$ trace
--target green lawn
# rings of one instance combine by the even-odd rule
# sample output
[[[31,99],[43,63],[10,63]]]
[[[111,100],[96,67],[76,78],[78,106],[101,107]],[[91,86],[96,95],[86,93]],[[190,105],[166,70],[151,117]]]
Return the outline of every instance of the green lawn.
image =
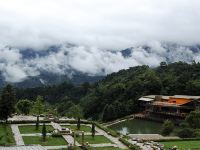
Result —
[[[38,136],[23,136],[23,138],[25,145],[39,144],[43,146],[56,146],[63,145],[67,145],[67,142],[61,137],[57,137],[47,136],[46,142],[44,142],[42,141],[42,137]]]
[[[190,141],[184,140],[186,141],[171,141],[167,142],[169,141],[163,142],[159,142],[162,144],[164,144],[165,148],[166,149],[168,150],[169,149],[173,147],[173,146],[177,146],[180,150],[197,149],[200,149],[200,140],[194,140]]]
[[[91,132],[91,127],[90,126],[82,125],[81,124],[80,131],[89,132]],[[75,125],[69,125],[65,126],[62,126],[70,129],[73,131],[77,130],[77,126]]]
[[[92,144],[107,143],[113,143],[111,141],[102,135],[98,135],[94,137],[96,138],[92,138],[92,136],[91,135],[88,135],[84,136],[84,142],[89,142],[87,143]],[[81,136],[77,137],[76,136],[76,140],[80,143],[82,142],[82,140]]]
[[[36,130],[36,129],[35,125],[25,125],[23,126],[19,126],[20,133],[23,134],[39,133],[43,132],[42,131],[42,125],[39,126],[39,130]],[[48,125],[46,125],[46,128],[47,132],[52,132],[54,130],[52,126]]]
[[[0,124],[0,145],[3,146],[14,145],[15,143],[15,142],[12,131],[10,127],[10,125]]]

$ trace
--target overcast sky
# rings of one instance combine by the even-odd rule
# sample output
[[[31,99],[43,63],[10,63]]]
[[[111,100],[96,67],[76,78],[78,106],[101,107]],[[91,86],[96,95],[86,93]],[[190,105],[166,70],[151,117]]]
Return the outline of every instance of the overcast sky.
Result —
[[[104,70],[109,73],[133,66],[137,65],[148,64],[152,66],[158,65],[160,61],[165,61],[165,56],[168,55],[166,49],[162,47],[161,42],[168,42],[177,43],[181,45],[189,45],[200,44],[200,0],[105,0],[0,0],[0,70],[7,81],[16,82],[26,79],[29,76],[35,76],[40,74],[40,68],[45,69],[49,71],[61,64],[65,64],[64,69],[71,67],[79,71],[85,72],[93,74],[97,74]],[[53,53],[48,56],[39,58],[35,58],[31,60],[24,60],[20,52],[22,48],[33,48],[37,50],[42,50],[51,45],[65,45],[65,43],[72,43],[78,46],[70,49],[63,46],[57,53]],[[176,60],[186,60],[189,58],[200,61],[200,53],[195,53],[185,48],[173,50],[169,54],[180,54]],[[108,50],[121,50],[129,47],[137,47],[130,58],[123,58],[120,53],[113,54]],[[155,49],[151,53],[147,53],[142,49],[137,46],[146,44],[151,46]],[[63,66],[62,69],[58,68],[53,70],[59,73],[64,73]],[[66,51],[70,54],[67,56],[64,55]],[[10,50],[7,46],[12,47]]]

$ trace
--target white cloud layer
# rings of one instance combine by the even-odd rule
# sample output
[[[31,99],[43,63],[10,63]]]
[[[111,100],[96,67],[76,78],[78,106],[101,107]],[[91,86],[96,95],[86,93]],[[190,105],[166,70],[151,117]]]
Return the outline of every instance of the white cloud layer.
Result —
[[[88,74],[93,75],[103,75],[107,74],[138,65],[148,65],[152,67],[158,66],[162,61],[174,62],[179,61],[192,62],[193,60],[200,63],[200,51],[194,51],[192,47],[177,45],[161,44],[157,42],[144,46],[137,46],[130,48],[130,54],[126,57],[119,51],[115,51],[101,50],[97,48],[92,47],[80,46],[74,46],[70,47],[66,45],[60,46],[57,51],[52,51],[48,53],[44,56],[37,55],[36,57],[31,57],[25,58],[23,52],[17,49],[9,48],[1,46],[0,53],[3,54],[0,58],[0,70],[2,74],[6,81],[13,82],[19,82],[31,76],[35,76],[39,75],[41,71],[45,71],[51,73],[62,74],[66,74],[71,76],[71,71],[77,71]]]
[[[200,12],[199,8],[200,4],[199,0],[101,0],[0,0],[0,71],[6,81],[17,82],[24,80],[29,76],[38,76],[42,70],[54,73],[66,74],[69,69],[73,69],[82,72],[92,74],[105,74],[138,65],[146,64],[152,66],[156,66],[162,61],[170,60],[172,62],[181,60],[188,62],[192,60],[200,61],[200,54],[199,49],[196,53],[186,46],[179,46],[182,45],[189,45],[200,44]],[[62,45],[57,52],[52,52],[45,56],[25,59],[22,54],[22,48],[32,48],[36,50],[42,50],[51,45]],[[129,47],[133,47],[130,57],[124,58],[118,50]],[[178,47],[170,47],[170,50],[161,44],[164,42],[180,43]],[[68,48],[65,43],[72,43],[78,45]],[[148,51],[143,47],[137,45],[147,45],[151,47]]]

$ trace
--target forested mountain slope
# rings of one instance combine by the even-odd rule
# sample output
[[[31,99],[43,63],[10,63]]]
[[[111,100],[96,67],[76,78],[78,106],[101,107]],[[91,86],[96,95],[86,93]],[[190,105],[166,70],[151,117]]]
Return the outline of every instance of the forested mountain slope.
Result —
[[[65,83],[58,85],[52,86],[48,86],[39,88],[17,89],[17,98],[19,99],[26,98],[31,99],[35,99],[37,95],[42,95],[45,99],[45,100],[51,104],[57,104],[53,105],[67,111],[68,103],[80,104],[80,105],[86,118],[101,119],[107,121],[130,114],[138,111],[137,99],[144,95],[160,94],[165,95],[175,95],[179,94],[182,95],[186,94],[191,95],[200,95],[200,63],[195,63],[189,64],[181,62],[168,64],[162,63],[158,68],[151,68],[147,66],[139,66],[130,68],[126,70],[122,70],[116,73],[109,74],[102,80],[96,83],[92,84],[87,83],[80,85],[74,85],[69,83]]]

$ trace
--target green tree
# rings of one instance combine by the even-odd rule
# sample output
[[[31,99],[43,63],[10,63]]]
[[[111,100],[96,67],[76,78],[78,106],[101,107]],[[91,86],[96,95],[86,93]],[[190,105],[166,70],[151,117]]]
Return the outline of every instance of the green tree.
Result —
[[[9,118],[12,114],[13,113],[15,112],[15,93],[11,85],[6,85],[8,86],[4,87],[4,89],[3,89],[0,101],[0,120],[5,120],[7,123],[8,116]]]
[[[198,110],[196,111],[194,111],[190,112],[190,113],[186,118],[185,120],[191,128],[197,129],[200,128],[200,111]]]
[[[186,87],[186,91],[188,94],[195,95],[199,95],[200,93],[200,79],[198,80],[191,80],[188,82],[187,83]]]
[[[44,112],[44,100],[42,96],[38,96],[33,106],[33,112],[37,114],[38,115],[39,115]]]
[[[42,134],[42,138],[44,143],[46,140],[46,134],[47,130],[46,132],[46,127],[45,123],[43,123]]]
[[[36,130],[39,130],[39,116],[37,116],[36,125]]]
[[[66,115],[70,107],[71,107],[75,104],[71,101],[70,100],[69,98],[65,98],[64,100],[66,101],[63,102],[58,104],[57,109],[59,115],[64,116]]]
[[[102,120],[105,121],[109,121],[116,118],[116,114],[115,109],[111,103],[110,105],[106,105],[104,109],[103,114]]]
[[[173,130],[174,129],[174,125],[172,121],[168,120],[167,120],[163,123],[162,130],[161,131],[162,135],[166,136],[170,134]]]
[[[95,125],[96,124],[92,123],[92,129],[91,130],[93,139],[95,136]]]
[[[16,105],[17,108],[19,112],[26,115],[29,114],[32,106],[32,102],[29,100],[25,99],[23,100],[19,100]]]
[[[81,124],[80,116],[79,118],[78,116],[77,123],[77,129],[80,130]]]
[[[68,111],[68,116],[71,117],[78,118],[82,118],[83,117],[82,112],[82,111],[79,105],[74,105],[70,107]]]

